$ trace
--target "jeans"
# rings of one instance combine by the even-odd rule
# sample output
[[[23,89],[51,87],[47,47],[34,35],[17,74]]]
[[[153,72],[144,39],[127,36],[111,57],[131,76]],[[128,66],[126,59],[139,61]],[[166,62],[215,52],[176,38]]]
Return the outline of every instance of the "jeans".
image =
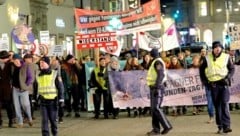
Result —
[[[209,116],[210,117],[214,117],[214,105],[212,99],[211,91],[209,86],[207,85],[205,85],[205,89],[207,101],[207,108]]]
[[[21,91],[20,89],[13,87],[13,99],[16,115],[16,116],[18,120],[18,124],[23,124],[23,119],[21,107],[23,109],[27,116],[29,121],[31,122],[32,120],[31,111],[29,97],[29,92],[27,91]]]

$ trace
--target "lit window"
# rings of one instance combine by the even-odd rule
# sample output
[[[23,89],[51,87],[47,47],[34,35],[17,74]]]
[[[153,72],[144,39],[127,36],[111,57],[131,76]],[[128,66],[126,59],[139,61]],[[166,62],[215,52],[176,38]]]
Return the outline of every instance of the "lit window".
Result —
[[[207,2],[199,2],[199,16],[207,16]]]
[[[112,13],[113,12],[118,10],[117,1],[116,0],[113,0],[109,1],[109,9]]]

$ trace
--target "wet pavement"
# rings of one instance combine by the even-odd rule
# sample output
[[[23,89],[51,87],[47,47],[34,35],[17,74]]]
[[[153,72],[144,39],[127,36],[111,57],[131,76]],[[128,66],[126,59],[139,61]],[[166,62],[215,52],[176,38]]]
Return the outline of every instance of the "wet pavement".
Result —
[[[101,118],[97,120],[92,118],[94,114],[86,112],[82,112],[80,118],[70,117],[65,117],[63,123],[59,125],[59,136],[120,136],[145,136],[147,131],[151,130],[151,120],[150,116],[144,117],[127,117],[127,112],[121,112],[118,119],[111,119],[111,115],[109,119],[103,119],[103,115],[99,117]],[[208,116],[206,112],[201,113],[201,115],[197,115],[193,116],[190,112],[187,115],[174,117],[169,115],[168,117],[173,126],[173,130],[168,133],[167,136],[216,136],[220,134],[216,134],[217,128],[215,122],[211,124],[207,124]],[[40,116],[38,110],[36,113],[36,120],[34,120],[34,126],[29,128],[28,124],[24,124],[24,128],[7,128],[7,119],[6,115],[4,115],[4,125],[2,129],[0,129],[0,136],[41,136],[40,120]],[[224,134],[230,136],[240,136],[240,111],[231,112],[232,123],[232,127],[233,131],[232,133]],[[7,112],[3,111],[4,114]]]

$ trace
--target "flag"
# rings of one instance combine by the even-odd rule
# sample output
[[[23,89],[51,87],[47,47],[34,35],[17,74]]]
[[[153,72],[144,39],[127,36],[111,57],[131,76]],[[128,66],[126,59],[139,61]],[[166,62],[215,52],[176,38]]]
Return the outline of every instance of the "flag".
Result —
[[[160,41],[163,49],[162,50],[166,51],[176,48],[180,46],[179,44],[177,32],[175,24],[172,24],[166,31],[162,36],[161,38],[163,38]]]
[[[153,48],[158,48],[160,52],[161,51],[166,51],[179,47],[179,45],[177,33],[176,29],[175,24],[172,24],[164,33],[161,37],[155,37],[148,32],[140,32],[138,36],[139,42],[139,47],[145,50],[151,51],[150,50]]]

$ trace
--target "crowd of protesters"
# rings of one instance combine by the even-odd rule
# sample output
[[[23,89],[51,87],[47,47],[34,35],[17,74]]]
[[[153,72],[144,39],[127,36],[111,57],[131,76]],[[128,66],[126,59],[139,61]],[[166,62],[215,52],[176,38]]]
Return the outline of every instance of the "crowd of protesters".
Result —
[[[93,70],[88,85],[86,85],[85,63],[91,61],[91,58],[88,56],[78,59],[74,56],[70,54],[63,58],[56,57],[46,58],[30,54],[26,54],[22,56],[12,51],[1,51],[0,54],[0,128],[2,128],[3,122],[1,114],[1,110],[4,106],[7,112],[8,122],[8,127],[15,127],[20,128],[24,127],[24,123],[27,122],[30,127],[34,125],[34,120],[37,116],[33,114],[40,98],[41,102],[41,95],[39,95],[39,88],[37,76],[45,75],[52,70],[57,71],[57,76],[61,78],[62,84],[62,88],[57,81],[57,90],[63,90],[58,92],[57,96],[62,96],[64,99],[56,97],[56,101],[58,109],[58,123],[63,123],[63,117],[72,117],[72,113],[74,113],[74,117],[79,118],[81,112],[87,111],[87,90],[86,86],[96,88],[94,95],[93,93],[94,115],[94,119],[99,119],[102,111],[100,110],[102,98],[103,98],[103,115],[105,119],[108,119],[111,114],[115,120],[118,116],[118,115],[121,110],[113,106],[111,92],[109,88],[108,77],[108,72],[113,71],[149,70],[148,69],[151,63],[152,59],[147,51],[136,54],[136,52],[132,53],[128,53],[122,58],[105,54],[101,54],[99,57],[99,64]],[[190,50],[183,51],[176,54],[169,52],[160,52],[161,57],[164,62],[167,69],[199,69],[200,66],[203,59],[207,55],[208,51],[203,48],[200,53],[195,53],[192,55]],[[170,107],[164,107],[164,113],[176,116],[182,115],[187,113],[189,109],[185,105],[168,108]],[[148,115],[152,112],[149,107],[135,107],[133,108],[127,108],[128,116],[130,117],[132,111],[134,117]],[[212,123],[214,119],[214,108],[209,88],[203,83],[205,86],[206,96],[208,104],[207,106],[207,110],[209,114],[209,119],[208,123]],[[198,115],[203,110],[203,106],[193,106],[191,111],[193,115]],[[229,51],[228,53],[235,64],[239,65],[240,63],[234,51]],[[125,59],[126,63],[123,69],[120,69],[119,59]],[[238,103],[234,104],[230,104],[230,110],[236,109],[240,109]],[[47,70],[41,68],[43,62],[50,66]],[[49,120],[54,127],[53,119]],[[57,129],[52,133],[56,133]]]

